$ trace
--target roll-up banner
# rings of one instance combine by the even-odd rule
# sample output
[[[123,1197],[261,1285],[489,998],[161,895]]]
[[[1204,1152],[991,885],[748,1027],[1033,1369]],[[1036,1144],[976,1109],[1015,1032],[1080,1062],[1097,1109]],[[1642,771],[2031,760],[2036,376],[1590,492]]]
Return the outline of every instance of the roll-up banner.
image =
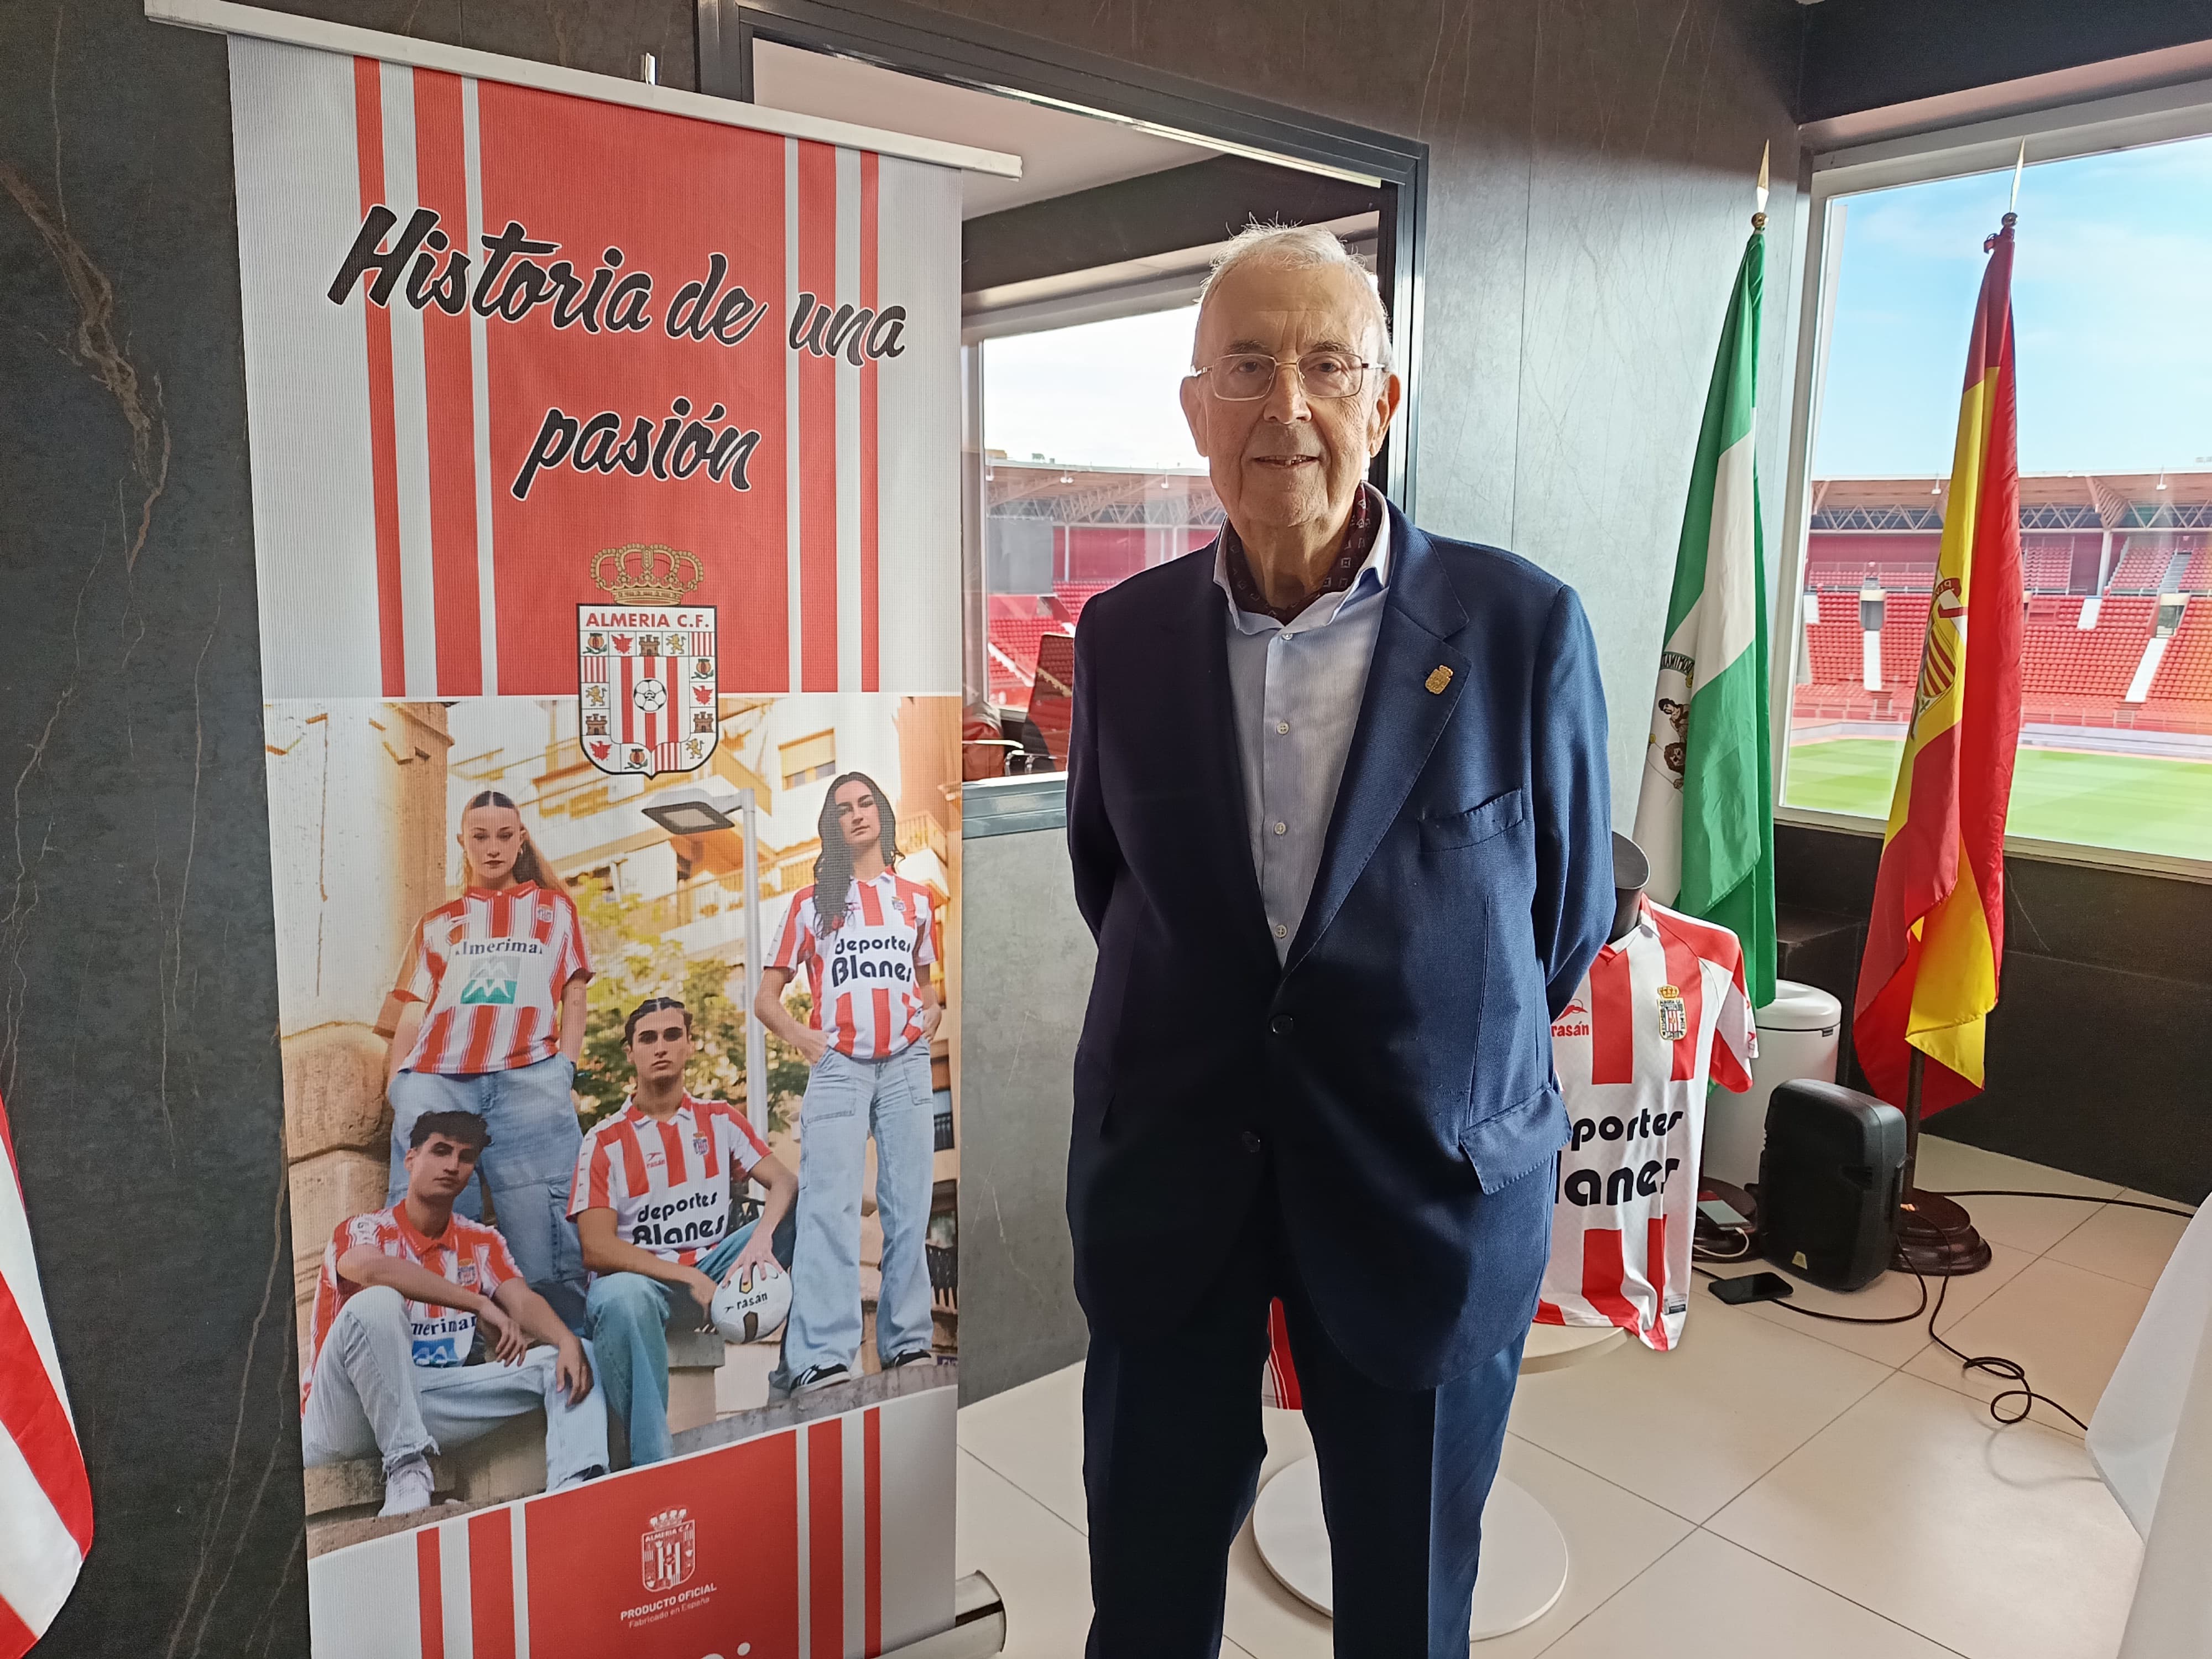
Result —
[[[503,77],[501,60],[308,25],[321,46],[232,33],[230,56],[315,1659],[836,1659],[892,1651],[952,1623],[957,1306],[959,612],[958,172],[791,118],[756,127],[639,100]]]

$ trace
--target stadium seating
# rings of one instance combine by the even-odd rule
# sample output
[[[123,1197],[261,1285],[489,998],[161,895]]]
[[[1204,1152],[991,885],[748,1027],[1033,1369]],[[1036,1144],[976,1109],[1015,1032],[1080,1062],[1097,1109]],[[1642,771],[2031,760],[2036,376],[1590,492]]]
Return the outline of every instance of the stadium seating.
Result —
[[[2196,598],[2186,605],[2179,629],[2169,641],[2165,654],[2149,687],[2149,700],[2159,703],[2179,699],[2199,705],[2205,713],[2212,714],[2212,599]]]
[[[2212,593],[2212,540],[2199,537],[2195,538],[2197,544],[2179,584],[2182,591],[2197,593]]]
[[[1887,590],[1926,592],[1931,590],[1936,567],[1932,557],[1926,562],[1893,560],[1874,561],[1857,560],[1845,561],[1815,556],[1808,564],[1807,586],[1820,592],[1858,592],[1869,579]]]
[[[2025,537],[2022,553],[2024,586],[2030,593],[2065,594],[2070,583],[2073,556],[2071,537]]]
[[[2151,594],[2158,592],[2174,551],[2174,538],[2168,533],[2152,532],[2128,537],[2124,553],[2108,580],[2106,592]]]
[[[2032,603],[2025,629],[2022,688],[2025,696],[2044,695],[2116,703],[2124,695],[2140,661],[2154,622],[2154,603],[2142,599],[2107,594],[2094,629],[2085,631],[2077,626],[2081,603],[2078,598],[2060,601],[2048,608]]]
[[[1929,609],[1927,595],[1891,592],[1886,603],[1881,639],[1881,677],[1884,686],[1898,692],[1909,702],[1910,694],[1918,678]]]
[[[1824,607],[1822,621],[1808,626],[1809,665],[1814,684],[1857,687],[1863,679],[1863,637],[1855,602],[1840,605],[1831,604]],[[1840,613],[1832,619],[1828,612],[1832,611]]]

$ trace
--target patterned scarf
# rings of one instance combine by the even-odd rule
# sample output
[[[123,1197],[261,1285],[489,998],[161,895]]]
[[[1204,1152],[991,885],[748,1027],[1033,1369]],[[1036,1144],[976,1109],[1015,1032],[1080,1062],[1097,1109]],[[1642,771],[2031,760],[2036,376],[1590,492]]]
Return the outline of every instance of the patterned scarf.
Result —
[[[1234,601],[1240,609],[1250,614],[1265,615],[1286,626],[1322,595],[1347,591],[1373,550],[1383,520],[1383,507],[1376,493],[1363,483],[1355,496],[1338,557],[1317,586],[1281,607],[1269,603],[1252,573],[1247,554],[1233,525],[1224,525],[1224,564]]]

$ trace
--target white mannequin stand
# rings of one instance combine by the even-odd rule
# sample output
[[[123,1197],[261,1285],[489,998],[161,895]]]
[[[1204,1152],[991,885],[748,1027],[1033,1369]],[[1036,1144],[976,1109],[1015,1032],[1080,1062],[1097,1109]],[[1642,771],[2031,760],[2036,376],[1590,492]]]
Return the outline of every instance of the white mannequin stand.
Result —
[[[1493,1485],[1484,1512],[1482,1561],[1474,1597],[1471,1638],[1478,1642],[1520,1629],[1547,1613],[1564,1592],[1569,1565],[1565,1540],[1556,1522],[1525,1490],[1501,1477]],[[1332,1614],[1332,1573],[1316,1462],[1310,1455],[1279,1471],[1261,1491],[1252,1513],[1255,1542],[1265,1564],[1290,1592],[1323,1614]],[[1572,1328],[1533,1325],[1520,1365],[1523,1376],[1580,1364],[1620,1346],[1627,1334],[1619,1328]]]

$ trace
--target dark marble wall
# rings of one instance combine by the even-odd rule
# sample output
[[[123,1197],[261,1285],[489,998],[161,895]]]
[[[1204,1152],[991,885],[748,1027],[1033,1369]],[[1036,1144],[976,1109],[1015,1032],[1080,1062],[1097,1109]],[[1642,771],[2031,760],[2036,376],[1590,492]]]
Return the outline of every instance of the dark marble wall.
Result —
[[[56,1336],[91,1475],[98,1534],[82,1578],[40,1655],[249,1656],[305,1651],[301,1504],[246,433],[224,45],[218,38],[149,27],[126,0],[86,5],[25,0],[0,9],[0,773],[7,780],[0,881],[0,1069]]]
[[[2212,885],[2136,872],[2015,856],[2007,860],[2006,937],[1999,1005],[1989,1018],[1986,1092],[1930,1120],[1936,1133],[2195,1205],[2212,1192],[2212,957],[2203,946],[2212,933]],[[1850,1008],[1879,858],[1878,836],[1784,825],[1777,830],[1778,899],[1805,942],[1784,973],[1832,991]],[[1864,1087],[1847,1050],[1843,1081]]]

